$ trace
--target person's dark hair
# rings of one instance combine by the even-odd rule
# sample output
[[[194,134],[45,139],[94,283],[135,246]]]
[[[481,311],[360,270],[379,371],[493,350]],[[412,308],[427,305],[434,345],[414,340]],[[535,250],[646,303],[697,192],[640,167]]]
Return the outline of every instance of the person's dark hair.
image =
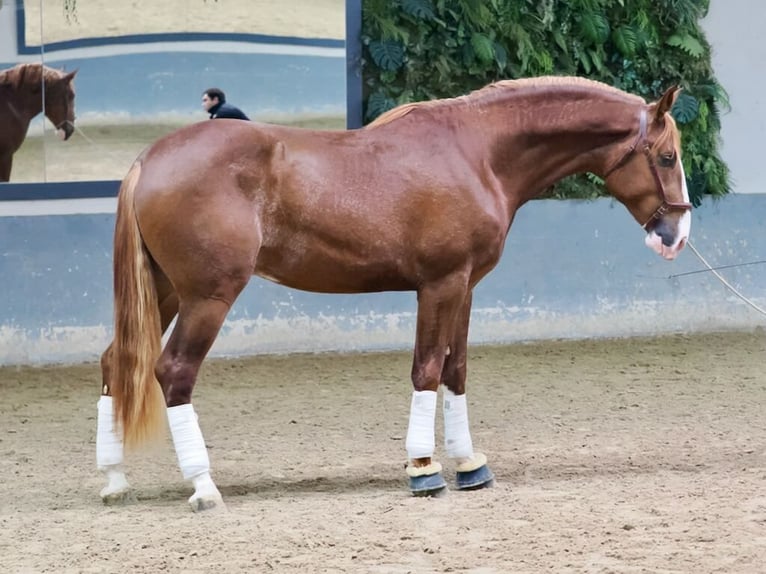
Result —
[[[210,88],[204,92],[210,99],[217,98],[220,104],[226,101],[225,93],[221,90],[217,88]]]

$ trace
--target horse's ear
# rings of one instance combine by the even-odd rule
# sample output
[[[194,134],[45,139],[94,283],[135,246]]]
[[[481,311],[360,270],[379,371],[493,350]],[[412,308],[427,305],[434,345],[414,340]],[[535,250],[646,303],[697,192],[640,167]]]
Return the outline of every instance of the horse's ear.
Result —
[[[66,82],[70,82],[74,78],[78,71],[78,69],[76,69],[64,75],[62,79]]]
[[[676,99],[682,88],[677,85],[669,88],[658,101],[652,104],[655,120],[661,121],[666,113],[670,111]]]

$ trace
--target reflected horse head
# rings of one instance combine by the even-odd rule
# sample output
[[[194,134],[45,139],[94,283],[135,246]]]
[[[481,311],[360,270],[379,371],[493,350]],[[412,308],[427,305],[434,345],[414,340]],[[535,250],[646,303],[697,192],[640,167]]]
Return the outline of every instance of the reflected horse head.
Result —
[[[647,232],[646,245],[667,259],[674,259],[683,248],[688,240],[691,226],[691,208],[681,156],[680,137],[675,123],[669,112],[681,88],[674,87],[667,90],[660,100],[639,111],[637,135],[628,149],[617,158],[604,175],[607,187],[611,194],[624,204],[633,216]]]
[[[52,70],[58,76],[51,79],[46,78],[45,84],[45,115],[55,127],[61,139],[68,140],[74,131],[75,111],[74,103],[75,93],[73,79],[76,74],[76,70],[68,73]]]
[[[26,136],[31,120],[41,112],[50,120],[62,140],[67,140],[74,133],[75,109],[75,94],[73,80],[77,71],[66,72],[48,67],[38,63],[18,64],[12,68],[0,71],[0,125],[4,126],[0,134],[0,182],[9,180],[13,155],[21,146]]]

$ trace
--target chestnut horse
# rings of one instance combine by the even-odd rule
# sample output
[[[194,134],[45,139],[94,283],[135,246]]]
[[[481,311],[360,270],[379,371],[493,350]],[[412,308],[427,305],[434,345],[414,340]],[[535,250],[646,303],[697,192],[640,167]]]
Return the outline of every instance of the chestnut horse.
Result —
[[[439,463],[434,460],[437,392],[442,384],[446,455],[455,461],[457,488],[474,489],[493,483],[486,456],[473,450],[465,398],[467,339],[473,287],[497,264],[516,210],[555,182],[571,174],[589,171],[605,179],[607,188],[646,230],[646,244],[667,259],[674,259],[688,240],[691,218],[676,126],[669,113],[678,89],[670,88],[655,104],[589,79],[559,77],[501,81],[462,97],[403,105],[357,131],[318,131],[227,120],[210,121],[186,127],[157,141],[139,156],[122,183],[118,201],[114,251],[115,336],[102,358],[103,390],[98,406],[97,464],[109,481],[100,494],[105,502],[121,500],[131,492],[122,467],[124,447],[134,447],[156,434],[167,419],[182,474],[195,488],[189,501],[195,511],[224,504],[212,479],[206,447],[191,400],[198,370],[235,300],[253,274],[293,288],[322,293],[360,293],[409,290],[417,292],[418,311],[411,379],[414,386],[406,444],[410,488],[414,494],[435,494],[446,487]],[[178,318],[163,350],[160,335]]]
[[[44,66],[38,63],[19,64],[12,68],[0,71],[0,150],[0,182],[10,181],[13,155],[21,146],[26,136],[31,120],[44,110],[46,117],[52,122],[62,140],[67,140],[73,134],[75,117],[74,100],[75,96],[73,82],[76,71],[67,73]]]

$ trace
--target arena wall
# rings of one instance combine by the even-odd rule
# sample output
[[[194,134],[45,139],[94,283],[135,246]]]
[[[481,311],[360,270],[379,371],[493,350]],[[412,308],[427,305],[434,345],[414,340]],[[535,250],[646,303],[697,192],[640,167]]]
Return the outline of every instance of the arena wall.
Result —
[[[766,20],[766,3],[758,0],[711,0],[708,15],[702,23],[712,47],[712,62],[717,79],[727,91],[730,99],[731,110],[722,114],[722,156],[731,170],[734,188],[737,193],[765,193],[761,164],[762,143],[766,137],[766,100],[763,96],[766,83],[761,67],[766,59],[766,45],[763,41],[763,24]]]
[[[642,230],[618,203],[605,199],[596,201],[535,201],[523,207],[517,216],[498,267],[476,288],[470,340],[474,343],[508,343],[539,339],[609,337],[730,329],[750,329],[764,324],[764,317],[740,301],[709,272],[675,276],[705,268],[687,248],[674,263],[665,262],[644,246]],[[95,196],[88,199],[23,201],[10,184],[4,192],[17,200],[0,202],[0,274],[3,278],[3,304],[0,308],[0,364],[93,361],[109,342],[112,322],[111,256],[115,201],[113,184],[96,182],[76,192]],[[212,353],[216,356],[267,353],[373,350],[410,347],[413,343],[416,303],[414,293],[389,293],[365,295],[321,295],[295,291],[255,277],[233,308]],[[733,285],[760,306],[766,306],[766,266],[762,265],[766,246],[762,215],[766,209],[766,195],[734,195],[694,210],[693,243],[712,265],[754,263],[722,271]],[[71,184],[61,184],[58,191],[64,195]]]

